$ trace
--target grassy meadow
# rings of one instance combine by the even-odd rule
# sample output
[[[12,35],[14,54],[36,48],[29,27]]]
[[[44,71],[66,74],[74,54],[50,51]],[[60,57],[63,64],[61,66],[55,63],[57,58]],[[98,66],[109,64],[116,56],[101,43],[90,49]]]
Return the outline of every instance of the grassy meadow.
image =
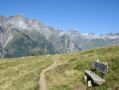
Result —
[[[56,68],[45,73],[48,86],[48,90],[86,90],[84,89],[91,90],[111,90],[115,89],[118,90],[119,88],[119,45],[115,46],[111,46],[102,48],[93,49],[91,50],[87,50],[79,52],[75,52],[64,54],[51,55],[37,56],[33,56],[17,58],[4,59],[0,59],[0,90],[39,90],[40,85],[39,87],[38,81],[40,77],[40,74],[41,70],[47,67],[52,64],[54,60],[56,61],[58,65],[57,68]],[[87,83],[88,82],[84,81],[84,71],[87,70],[92,70],[94,69],[92,66],[94,60],[99,59],[100,61],[101,62],[107,62],[108,64],[108,71],[106,75],[104,75],[104,80],[106,81],[103,85],[99,86],[91,87],[87,87]],[[98,74],[99,76],[99,72],[97,72]]]
[[[119,88],[119,45],[115,46],[111,46],[102,48],[100,48],[89,50],[79,52],[75,52],[71,53],[57,55],[53,56],[59,65],[56,69],[48,71],[46,74],[46,78],[48,83],[48,90],[86,90],[84,89],[91,90],[118,90]],[[87,83],[88,82],[84,81],[84,71],[87,70],[93,70],[94,68],[92,66],[94,60],[95,60],[98,59],[101,61],[99,62],[107,62],[108,64],[108,70],[107,74],[103,77],[106,82],[103,85],[99,86],[91,87],[87,87]],[[101,73],[97,72],[98,75],[101,75],[99,74]],[[62,63],[64,64],[61,64]]]
[[[53,61],[52,61],[50,56],[31,56],[27,57],[16,58],[6,59],[0,59],[0,90],[39,90],[39,86],[40,87],[38,83],[39,77],[40,79],[40,74],[41,70],[47,67],[53,63]]]

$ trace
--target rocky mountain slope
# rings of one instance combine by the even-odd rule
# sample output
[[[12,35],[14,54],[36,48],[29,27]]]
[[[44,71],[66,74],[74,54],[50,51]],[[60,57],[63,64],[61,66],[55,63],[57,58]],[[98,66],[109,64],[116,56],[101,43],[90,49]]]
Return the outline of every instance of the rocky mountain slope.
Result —
[[[74,30],[70,30],[66,31],[58,30],[54,29],[53,27],[44,25],[41,21],[39,21],[32,19],[25,18],[23,15],[19,14],[17,15],[8,17],[1,15],[0,16],[0,57],[16,57],[34,55],[40,55],[49,54],[64,53],[71,52],[94,48],[111,45],[119,44],[119,33],[111,33],[103,35],[98,36],[92,33],[88,34],[83,34],[79,32]]]

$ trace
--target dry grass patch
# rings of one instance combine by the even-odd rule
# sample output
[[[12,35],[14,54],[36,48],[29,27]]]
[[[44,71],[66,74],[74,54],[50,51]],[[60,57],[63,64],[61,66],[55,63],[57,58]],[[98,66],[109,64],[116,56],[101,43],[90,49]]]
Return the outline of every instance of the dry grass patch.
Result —
[[[5,59],[0,59],[0,90],[26,90],[35,89],[35,90],[39,88],[38,80],[39,80],[41,70],[52,64],[54,62],[51,60],[51,56],[32,56],[28,57],[17,58]]]

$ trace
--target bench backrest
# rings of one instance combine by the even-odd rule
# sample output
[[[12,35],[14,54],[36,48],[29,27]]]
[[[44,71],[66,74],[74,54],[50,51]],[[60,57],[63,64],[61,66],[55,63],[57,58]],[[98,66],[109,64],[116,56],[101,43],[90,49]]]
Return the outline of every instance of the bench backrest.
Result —
[[[94,61],[93,66],[95,68],[104,74],[106,74],[107,70],[107,65],[101,63],[96,61]]]

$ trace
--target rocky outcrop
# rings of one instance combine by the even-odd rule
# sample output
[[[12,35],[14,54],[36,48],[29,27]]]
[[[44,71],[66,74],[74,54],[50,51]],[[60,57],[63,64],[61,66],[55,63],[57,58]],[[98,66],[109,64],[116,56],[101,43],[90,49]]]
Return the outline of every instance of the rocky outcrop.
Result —
[[[57,36],[49,40],[53,43],[53,44],[56,50],[60,53],[66,53],[70,52],[79,51],[80,49],[72,42],[71,38],[67,35],[63,35],[61,36]]]
[[[4,57],[4,49],[10,40],[12,40],[12,36],[13,37],[9,28],[5,29],[4,27],[4,30],[1,26],[0,28],[0,54],[1,52],[0,56],[1,58]]]

